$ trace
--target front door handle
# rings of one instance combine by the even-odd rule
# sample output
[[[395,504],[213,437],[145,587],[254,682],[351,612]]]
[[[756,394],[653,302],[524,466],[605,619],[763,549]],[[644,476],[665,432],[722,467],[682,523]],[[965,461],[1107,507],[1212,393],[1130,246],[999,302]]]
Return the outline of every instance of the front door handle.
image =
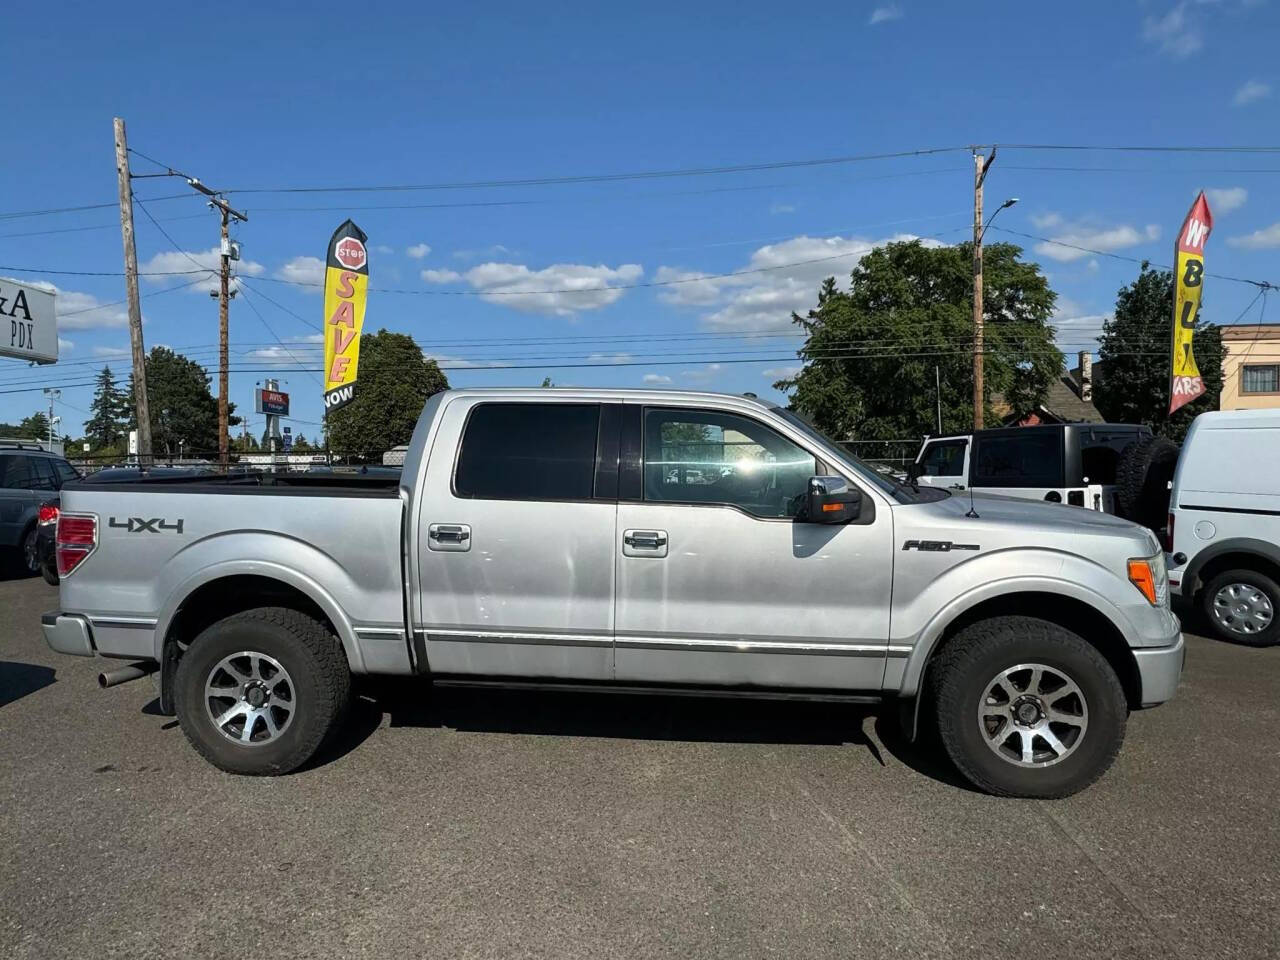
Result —
[[[623,532],[623,556],[644,557],[666,557],[668,550],[668,536],[666,531],[629,529]]]
[[[443,551],[464,552],[470,550],[471,542],[471,530],[468,524],[460,524],[431,523],[428,527],[428,549],[435,551]]]
[[[964,490],[965,486],[962,484],[953,484],[949,486],[949,489],[958,490]]]

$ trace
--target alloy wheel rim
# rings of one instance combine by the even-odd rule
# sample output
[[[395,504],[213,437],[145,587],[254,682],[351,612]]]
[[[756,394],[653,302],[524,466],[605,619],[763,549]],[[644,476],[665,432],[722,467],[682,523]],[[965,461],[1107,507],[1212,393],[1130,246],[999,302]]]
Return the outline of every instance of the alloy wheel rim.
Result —
[[[1075,752],[1084,740],[1088,725],[1088,704],[1080,685],[1062,669],[1039,663],[1016,664],[1002,671],[988,683],[979,700],[976,720],[986,746],[1005,761],[1023,768],[1041,768],[1057,764]]]
[[[204,696],[207,715],[220,734],[241,746],[260,747],[277,741],[290,726],[297,708],[296,686],[282,664],[273,657],[259,652],[241,651],[223,658],[209,672],[205,681]]]
[[[24,560],[29,571],[34,572],[38,572],[39,568],[38,549],[37,544],[37,535],[33,532],[27,536],[23,544],[23,552]]]
[[[1223,586],[1215,595],[1212,610],[1214,620],[1225,629],[1233,633],[1246,636],[1254,636],[1270,627],[1274,618],[1274,608],[1267,594],[1252,584],[1237,582]]]

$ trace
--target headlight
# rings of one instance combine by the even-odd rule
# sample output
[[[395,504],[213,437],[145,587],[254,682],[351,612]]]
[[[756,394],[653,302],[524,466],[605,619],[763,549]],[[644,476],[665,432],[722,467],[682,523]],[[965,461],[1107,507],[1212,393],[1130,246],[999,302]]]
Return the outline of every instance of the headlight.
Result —
[[[1168,606],[1169,600],[1167,570],[1163,551],[1158,551],[1154,556],[1146,558],[1130,559],[1127,565],[1128,579],[1144,596],[1152,606]]]

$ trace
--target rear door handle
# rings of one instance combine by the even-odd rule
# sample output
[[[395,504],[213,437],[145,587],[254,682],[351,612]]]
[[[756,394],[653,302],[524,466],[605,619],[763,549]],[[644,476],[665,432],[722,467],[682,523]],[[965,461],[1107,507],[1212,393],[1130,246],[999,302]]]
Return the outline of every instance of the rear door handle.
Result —
[[[428,527],[428,548],[433,551],[458,552],[470,551],[471,543],[471,530],[468,524],[459,524],[431,523]]]
[[[949,486],[949,489],[958,490],[964,490],[965,486],[962,484],[953,484]]]
[[[630,529],[623,532],[623,556],[640,557],[654,557],[659,558],[667,556],[668,550],[668,536],[665,530],[644,530]]]

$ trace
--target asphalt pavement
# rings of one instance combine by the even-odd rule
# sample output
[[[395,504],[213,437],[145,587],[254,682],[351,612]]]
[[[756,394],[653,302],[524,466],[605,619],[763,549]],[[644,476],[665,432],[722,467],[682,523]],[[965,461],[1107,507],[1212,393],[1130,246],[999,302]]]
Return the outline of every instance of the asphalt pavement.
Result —
[[[0,582],[0,957],[709,957],[1258,958],[1280,953],[1280,649],[1255,650],[1191,636],[1183,686],[1173,703],[1131,716],[1125,745],[1113,770],[1083,795],[1052,802],[994,799],[966,789],[934,753],[901,744],[890,721],[847,706],[642,697],[442,692],[399,682],[365,685],[345,737],[309,768],[288,777],[252,780],[223,774],[197,757],[172,719],[157,714],[151,677],[103,692],[94,681],[104,662],[54,655],[40,638],[39,613],[57,604],[57,591],[37,579]]]

